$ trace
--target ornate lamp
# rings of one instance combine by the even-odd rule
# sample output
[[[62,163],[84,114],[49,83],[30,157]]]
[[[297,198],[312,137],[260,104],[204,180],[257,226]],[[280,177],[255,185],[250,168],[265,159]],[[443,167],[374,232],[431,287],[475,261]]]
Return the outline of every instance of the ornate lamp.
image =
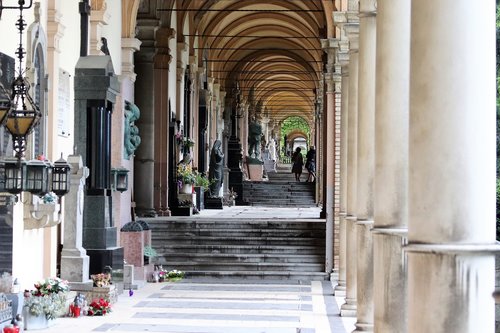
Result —
[[[122,192],[126,191],[128,188],[128,172],[130,171],[124,168],[113,168],[112,170],[111,168],[112,178],[112,188],[117,191]]]
[[[26,163],[26,175],[23,190],[39,196],[43,196],[50,191],[49,184],[49,178],[51,174],[52,166],[48,161],[33,160]]]
[[[18,194],[22,192],[24,183],[24,178],[26,174],[26,163],[24,160],[20,160],[16,158],[7,158],[2,162],[4,163],[5,177],[5,191],[12,194]]]
[[[18,62],[18,70],[9,92],[7,87],[0,87],[0,125],[4,125],[12,136],[14,149],[16,158],[6,158],[0,161],[0,192],[6,192],[16,195],[23,191],[27,191],[33,194],[42,196],[52,190],[57,196],[62,196],[69,192],[69,164],[63,159],[56,161],[54,166],[48,161],[33,160],[26,163],[23,158],[26,147],[26,138],[37,125],[42,115],[38,107],[29,93],[30,84],[24,76],[22,62],[26,53],[23,47],[23,32],[27,26],[23,16],[23,10],[32,8],[33,0],[27,6],[25,0],[18,0],[18,6],[4,6],[0,0],[0,16],[3,9],[19,9],[19,18],[16,23],[19,34],[19,45],[16,51]]]
[[[19,9],[19,18],[16,23],[19,33],[19,45],[16,52],[18,59],[18,73],[12,85],[12,94],[10,103],[11,111],[6,111],[6,121],[5,126],[12,136],[13,140],[13,148],[19,160],[23,156],[26,149],[26,138],[38,123],[41,116],[41,112],[29,94],[29,84],[27,80],[23,75],[24,73],[22,65],[22,61],[26,53],[23,47],[23,35],[26,25],[23,15],[23,9],[31,8],[32,0],[30,1],[30,5],[26,7],[24,0],[18,0],[19,7],[3,7],[3,9]]]
[[[59,160],[55,161],[52,170],[52,190],[57,196],[61,197],[68,193],[70,188],[69,179],[69,175],[71,167],[67,162],[67,161],[63,159],[62,154]]]

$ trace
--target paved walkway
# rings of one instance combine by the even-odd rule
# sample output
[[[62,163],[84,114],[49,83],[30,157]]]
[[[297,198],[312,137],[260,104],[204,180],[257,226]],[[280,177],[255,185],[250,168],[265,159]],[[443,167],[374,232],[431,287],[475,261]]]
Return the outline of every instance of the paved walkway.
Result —
[[[113,312],[102,317],[60,318],[56,320],[56,325],[48,329],[36,331],[42,333],[127,332],[204,333],[345,333],[354,331],[355,318],[340,318],[339,307],[343,302],[343,298],[334,298],[332,284],[328,281],[319,281],[305,282],[285,280],[281,281],[251,280],[194,279],[187,278],[177,283],[148,283],[129,297],[127,292],[120,296],[118,302],[113,305]],[[289,208],[239,207],[226,207],[222,210],[203,210],[199,216],[204,217],[232,218],[236,217],[253,219],[264,218],[282,219],[290,218],[319,219],[320,208]],[[193,218],[193,217],[174,217],[176,219]]]
[[[320,207],[312,207],[308,208],[300,207],[279,207],[281,208],[273,207],[243,206],[235,206],[231,207],[226,207],[222,210],[210,209],[205,209],[200,212],[200,214],[194,216],[207,217],[211,217],[216,216],[222,218],[230,218],[234,217],[255,219],[257,218],[298,219],[318,219],[320,215],[321,209]]]
[[[123,332],[216,333],[346,333],[354,329],[354,318],[339,318],[339,303],[342,299],[331,296],[333,291],[331,283],[327,281],[315,281],[304,283],[285,281],[253,281],[195,280],[185,279],[179,282],[150,283],[135,292],[131,297],[124,293],[113,307],[113,312],[101,317],[57,318],[55,326],[37,332],[65,333],[106,332],[118,333]]]

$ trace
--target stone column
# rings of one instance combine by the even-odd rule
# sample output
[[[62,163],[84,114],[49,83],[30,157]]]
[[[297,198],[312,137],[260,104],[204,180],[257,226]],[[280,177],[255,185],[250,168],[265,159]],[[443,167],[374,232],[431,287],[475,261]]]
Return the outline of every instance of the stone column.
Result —
[[[141,115],[136,124],[138,126],[141,137],[141,143],[135,153],[134,164],[134,173],[137,175],[154,175],[155,122],[154,105],[154,81],[150,78],[154,77],[154,58],[155,54],[154,43],[154,31],[157,26],[142,26],[138,31],[138,37],[142,42],[140,50],[134,54],[135,70],[138,75],[134,86],[135,92],[135,104],[141,109]],[[136,203],[136,211],[139,216],[153,216],[157,213],[154,208],[154,177],[135,177],[133,186],[134,190],[134,199]]]
[[[349,171],[347,162],[348,140],[348,112],[349,90],[349,74],[348,70],[349,60],[349,42],[345,34],[342,34],[342,39],[339,43],[340,49],[337,55],[337,60],[341,68],[341,85],[342,89],[341,106],[340,159],[340,184],[339,203],[340,207],[339,216],[339,274],[338,283],[335,289],[335,296],[345,296],[346,292],[346,260],[347,242],[346,235],[347,199],[347,180]]]
[[[411,19],[409,170],[408,279],[408,332],[459,333],[494,332],[495,320],[493,293],[494,289],[495,263],[493,250],[499,249],[495,242],[495,161],[496,135],[495,26],[495,1],[482,1],[480,5],[473,5],[467,0],[412,0]]]
[[[338,40],[331,38],[332,39],[322,40],[322,48],[327,54],[328,60],[326,78],[326,97],[325,120],[325,125],[328,130],[325,130],[324,140],[325,146],[324,154],[325,160],[323,163],[325,167],[324,174],[325,172],[324,187],[325,191],[324,200],[324,205],[323,209],[325,213],[326,225],[325,272],[331,273],[333,266],[334,213],[334,177],[335,133],[335,104],[334,93],[335,89],[334,78],[334,72],[335,52],[338,47]]]
[[[153,94],[154,100],[154,123],[152,124],[154,135],[154,149],[150,148],[154,157],[154,186],[153,190],[154,210],[158,215],[167,216],[171,216],[170,204],[174,199],[168,197],[177,191],[169,181],[169,175],[173,174],[176,170],[170,170],[169,166],[170,160],[174,158],[171,154],[170,149],[170,144],[172,139],[172,135],[170,127],[171,118],[169,103],[169,70],[172,57],[170,53],[169,43],[171,39],[175,37],[175,30],[169,27],[162,27],[155,30],[155,54],[153,60],[153,72],[149,79],[153,78],[154,90]]]
[[[347,183],[346,226],[346,295],[345,302],[341,307],[341,316],[356,316],[357,303],[356,299],[357,289],[357,273],[356,257],[357,259],[355,226],[356,220],[357,163],[358,95],[358,62],[359,58],[358,49],[358,33],[357,14],[353,12],[343,12],[345,22],[353,22],[351,23],[345,23],[343,27],[349,40],[350,54],[348,71],[350,76],[349,83],[348,116],[348,137],[347,160],[349,173],[348,174]]]
[[[408,204],[408,142],[410,39],[410,0],[393,1],[389,0],[378,0],[377,17],[376,98],[375,173],[374,240],[374,331],[382,333],[403,333],[407,331],[406,258],[402,248],[406,243]]]
[[[359,93],[358,97],[359,109],[358,115],[357,186],[356,212],[357,218],[357,319],[355,332],[371,332],[373,328],[373,240],[371,231],[373,227],[374,185],[375,155],[375,70],[376,48],[376,0],[360,0],[359,45]]]

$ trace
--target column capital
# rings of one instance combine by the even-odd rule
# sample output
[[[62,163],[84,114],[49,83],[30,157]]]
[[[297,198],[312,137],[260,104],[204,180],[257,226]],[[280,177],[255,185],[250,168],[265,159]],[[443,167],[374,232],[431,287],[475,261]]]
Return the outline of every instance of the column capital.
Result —
[[[131,82],[135,82],[136,78],[136,75],[134,71],[134,53],[140,49],[141,41],[136,38],[122,38],[121,41],[122,49],[121,47],[122,55],[122,65],[121,63],[122,68],[121,72],[123,77],[127,77]]]
[[[354,53],[359,51],[359,24],[357,23],[355,24],[347,24],[343,27],[349,40],[349,45],[350,53]]]
[[[359,13],[352,11],[341,11],[339,12],[333,12],[333,18],[334,24],[340,28],[342,34],[341,37],[341,42],[345,44],[341,45],[342,50],[349,50],[352,52],[357,52],[359,45]],[[345,43],[348,43],[347,46]],[[369,0],[374,1],[376,0]]]
[[[60,52],[59,42],[64,35],[65,27],[61,22],[62,14],[58,10],[54,9],[49,9],[47,13],[47,33],[48,39],[47,37],[48,49],[52,49],[56,52]]]
[[[334,65],[336,62],[336,56],[337,50],[339,47],[339,39],[335,38],[330,38],[328,39],[322,39],[321,41],[321,45],[323,50],[327,55],[327,72],[329,73],[333,73],[334,71]]]
[[[170,39],[175,38],[175,29],[167,27],[161,27],[155,30],[155,44],[154,42],[155,49],[154,64],[155,68],[159,68],[168,69],[170,63],[172,59],[170,52],[169,43]]]
[[[359,16],[360,18],[367,17],[371,17],[376,16],[377,12],[377,0],[360,0],[360,5]]]

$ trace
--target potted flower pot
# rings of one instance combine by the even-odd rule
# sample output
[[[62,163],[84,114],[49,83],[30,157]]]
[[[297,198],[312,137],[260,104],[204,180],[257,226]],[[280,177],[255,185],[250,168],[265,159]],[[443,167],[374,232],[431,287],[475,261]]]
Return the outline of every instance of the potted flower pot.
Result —
[[[192,186],[194,185],[190,184],[183,183],[181,188],[180,189],[180,193],[187,194],[191,194],[192,192]]]

